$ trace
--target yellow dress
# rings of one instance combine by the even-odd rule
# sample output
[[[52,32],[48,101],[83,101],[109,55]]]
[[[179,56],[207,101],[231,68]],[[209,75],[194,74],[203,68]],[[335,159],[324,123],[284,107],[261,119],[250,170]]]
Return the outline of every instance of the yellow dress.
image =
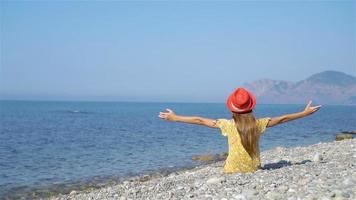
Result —
[[[229,120],[225,119],[217,119],[217,126],[221,129],[222,135],[228,137],[229,153],[224,166],[224,173],[247,172],[253,172],[257,170],[260,166],[260,160],[259,149],[258,151],[258,155],[256,158],[252,159],[244,148],[241,141],[240,135],[236,127],[233,119]],[[262,118],[256,120],[258,131],[262,134],[265,130],[269,122],[270,118]]]

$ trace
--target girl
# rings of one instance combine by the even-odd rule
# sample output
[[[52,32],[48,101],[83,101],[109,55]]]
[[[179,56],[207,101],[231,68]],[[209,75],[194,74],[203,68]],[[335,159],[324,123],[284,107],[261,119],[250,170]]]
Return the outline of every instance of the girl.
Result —
[[[260,135],[265,131],[266,127],[270,127],[293,120],[305,117],[319,110],[320,106],[312,106],[311,100],[303,111],[272,118],[266,118],[256,119],[252,112],[256,104],[256,97],[250,92],[243,88],[237,88],[229,97],[227,101],[227,107],[232,113],[232,119],[220,119],[216,120],[194,116],[182,116],[178,115],[173,111],[167,108],[165,112],[160,112],[159,117],[166,120],[180,122],[202,125],[212,128],[220,128],[223,136],[228,137],[229,151],[228,156],[225,162],[224,169],[224,173],[245,172],[253,172],[260,168],[260,156],[259,143]]]

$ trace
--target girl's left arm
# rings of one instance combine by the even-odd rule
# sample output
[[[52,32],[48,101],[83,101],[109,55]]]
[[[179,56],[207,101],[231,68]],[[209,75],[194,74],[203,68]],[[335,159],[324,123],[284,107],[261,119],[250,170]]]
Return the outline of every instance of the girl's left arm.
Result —
[[[173,111],[169,109],[166,109],[166,112],[160,112],[159,115],[160,118],[170,121],[180,122],[193,124],[202,125],[212,128],[218,128],[217,123],[216,125],[216,120],[212,119],[205,118],[197,116],[182,116],[178,115]]]

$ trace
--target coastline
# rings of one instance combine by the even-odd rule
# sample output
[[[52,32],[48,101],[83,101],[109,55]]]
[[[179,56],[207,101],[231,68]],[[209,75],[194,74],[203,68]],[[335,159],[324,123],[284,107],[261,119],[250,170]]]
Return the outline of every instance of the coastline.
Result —
[[[185,169],[165,174],[154,176],[147,176],[134,177],[113,185],[108,185],[101,188],[91,188],[81,191],[73,191],[68,194],[61,194],[50,197],[51,200],[80,199],[118,199],[122,200],[129,199],[291,199],[356,199],[356,165],[356,139],[352,139],[325,143],[320,143],[304,147],[287,148],[279,147],[262,152],[261,156],[262,168],[254,173],[247,173],[225,174],[222,172],[224,161],[220,161],[213,163],[199,166],[192,169]]]

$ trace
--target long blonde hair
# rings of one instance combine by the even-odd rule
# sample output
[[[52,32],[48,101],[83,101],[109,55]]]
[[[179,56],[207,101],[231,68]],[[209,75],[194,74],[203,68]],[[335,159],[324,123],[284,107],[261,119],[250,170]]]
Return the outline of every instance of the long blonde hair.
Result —
[[[241,141],[243,146],[250,156],[252,158],[259,156],[259,137],[258,128],[256,122],[256,120],[252,112],[242,114],[236,113],[233,112],[233,118],[235,122],[236,127],[240,135]]]

